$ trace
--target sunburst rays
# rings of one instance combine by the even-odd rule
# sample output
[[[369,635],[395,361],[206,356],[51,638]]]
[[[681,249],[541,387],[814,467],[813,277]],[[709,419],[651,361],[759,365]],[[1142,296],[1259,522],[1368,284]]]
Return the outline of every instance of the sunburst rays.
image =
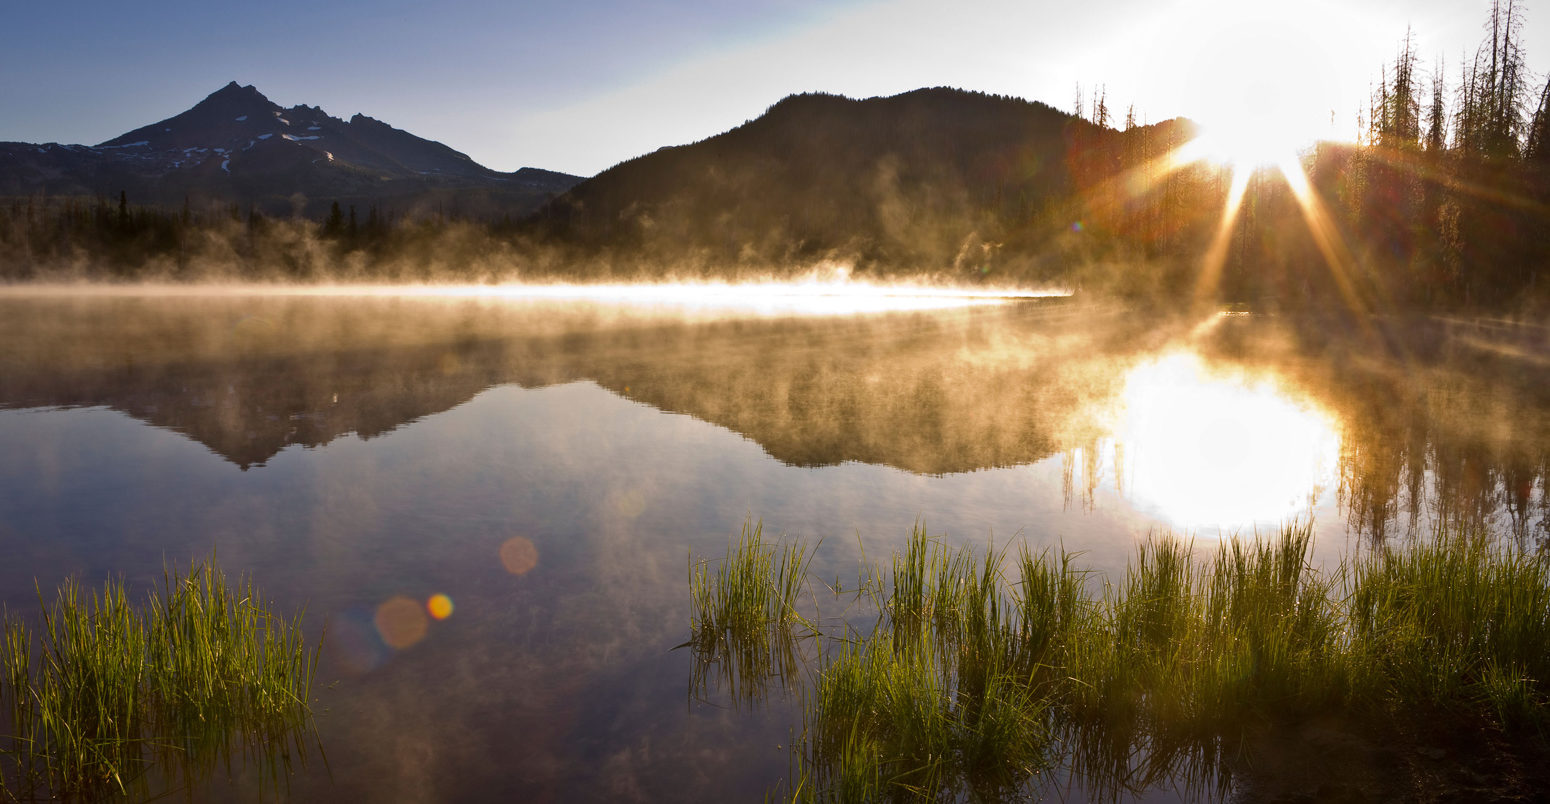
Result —
[[[1367,309],[1353,279],[1358,263],[1308,176],[1293,146],[1279,148],[1262,144],[1228,146],[1220,139],[1204,132],[1176,149],[1113,177],[1098,188],[1095,197],[1116,197],[1129,201],[1157,190],[1164,180],[1184,168],[1204,162],[1215,162],[1230,175],[1225,202],[1212,238],[1200,258],[1194,293],[1196,303],[1214,303],[1250,185],[1257,173],[1270,170],[1279,175],[1291,191],[1311,237],[1346,306],[1356,313]]]

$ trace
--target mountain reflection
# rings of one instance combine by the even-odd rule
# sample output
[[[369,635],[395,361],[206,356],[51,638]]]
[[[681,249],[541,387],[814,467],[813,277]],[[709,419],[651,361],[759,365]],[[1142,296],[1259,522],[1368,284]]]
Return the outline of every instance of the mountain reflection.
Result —
[[[1033,462],[1057,449],[1056,425],[1108,391],[1114,380],[1102,362],[1123,357],[1124,343],[1106,344],[1075,326],[1079,315],[1058,305],[1025,307],[1014,313],[902,313],[862,318],[698,319],[629,306],[428,299],[270,298],[3,300],[0,407],[104,406],[186,435],[243,468],[260,465],[289,445],[319,446],[349,432],[367,438],[462,403],[490,386],[509,383],[530,387],[585,380],[662,410],[685,413],[742,433],[788,464],[811,466],[860,461],[937,474]]]
[[[729,318],[685,316],[626,305],[462,299],[268,297],[156,298],[0,298],[0,408],[105,406],[194,439],[243,469],[261,465],[289,445],[317,447],[349,433],[368,438],[455,406],[496,385],[541,386],[586,380],[635,401],[735,430],[787,465],[818,466],[857,461],[933,475],[1026,464],[1061,454],[1068,497],[1092,506],[1096,487],[1111,484],[1186,528],[1209,522],[1230,525],[1294,515],[1297,501],[1332,483],[1354,529],[1379,538],[1441,520],[1543,538],[1546,534],[1550,391],[1544,330],[1454,322],[1380,322],[1376,328],[1290,327],[1252,316],[1221,319],[1209,328],[1051,299],[996,307],[849,317]],[[1238,391],[1221,397],[1210,383],[1235,372]]]

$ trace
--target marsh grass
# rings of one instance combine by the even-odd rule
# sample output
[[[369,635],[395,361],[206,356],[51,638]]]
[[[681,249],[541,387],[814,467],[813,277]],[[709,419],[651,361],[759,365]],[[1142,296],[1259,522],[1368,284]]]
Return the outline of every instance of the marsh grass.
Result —
[[[814,631],[812,623],[799,612],[798,599],[806,588],[811,554],[804,542],[795,542],[782,548],[765,546],[761,523],[744,522],[740,536],[719,563],[690,558],[689,573],[692,606],[688,646],[694,654],[691,694],[701,698],[713,682],[730,692],[734,700],[751,704],[763,699],[771,679],[784,686],[798,670],[796,627]]]
[[[318,653],[303,642],[300,615],[284,621],[267,610],[250,580],[231,585],[213,562],[191,566],[186,576],[170,569],[144,606],[133,606],[121,582],[108,581],[99,592],[88,591],[72,580],[64,582],[51,605],[40,594],[40,626],[35,637],[21,619],[5,614],[1,652],[0,698],[9,716],[10,734],[0,738],[0,799],[29,799],[41,795],[80,800],[125,793],[153,767],[181,785],[191,784],[237,752],[288,761],[293,752],[300,757],[310,721],[310,687]]]
[[[1048,733],[1045,701],[1023,679],[1014,600],[1002,578],[1004,555],[991,550],[979,557],[970,549],[952,549],[917,525],[888,570],[864,569],[857,595],[877,602],[877,623],[868,635],[846,629],[842,637],[818,639],[817,663],[821,669],[811,690],[803,690],[803,748],[793,773],[792,796],[801,799],[868,800],[898,797],[934,799],[994,799],[1008,796],[1046,765]]]
[[[1550,563],[1545,554],[1504,549],[1477,535],[1445,534],[1412,550],[1379,550],[1352,566],[1349,614],[1349,652],[1359,673],[1353,681],[1372,699],[1490,716],[1506,725],[1544,727],[1550,692]]]
[[[1417,716],[1466,728],[1481,726],[1543,741],[1550,702],[1550,559],[1477,536],[1448,533],[1369,550],[1324,573],[1310,564],[1311,527],[1298,524],[1274,536],[1230,539],[1204,560],[1186,543],[1164,536],[1146,538],[1123,578],[1096,584],[1065,551],[1021,552],[1009,577],[1002,553],[950,547],[916,527],[888,570],[864,568],[858,596],[877,602],[877,620],[871,633],[822,633],[804,620],[818,646],[812,687],[803,691],[803,729],[787,791],[800,800],[1002,800],[1035,794],[1056,775],[1051,769],[1081,777],[1091,796],[1116,797],[1167,783],[1202,798],[1226,798],[1234,773],[1253,773],[1255,737],[1319,718],[1354,734],[1390,734],[1395,724]],[[701,586],[705,608],[715,609],[714,591]]]

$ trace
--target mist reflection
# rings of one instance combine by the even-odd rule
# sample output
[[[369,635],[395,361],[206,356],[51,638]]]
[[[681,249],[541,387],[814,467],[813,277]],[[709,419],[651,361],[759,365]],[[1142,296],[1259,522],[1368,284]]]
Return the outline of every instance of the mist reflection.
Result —
[[[1134,367],[1126,376],[1116,437],[1124,447],[1123,471],[1131,497],[1179,527],[1214,526],[1229,528],[1286,521],[1309,512],[1318,495],[1333,480],[1341,439],[1332,418],[1309,402],[1296,400],[1270,378],[1213,372],[1195,353],[1171,352]]]
[[[499,384],[534,388],[581,381],[663,412],[685,414],[745,436],[773,458],[795,467],[837,466],[852,461],[932,476],[1038,464],[1057,456],[1067,507],[1091,511],[1109,504],[1094,491],[1114,487],[1121,509],[1136,508],[1179,527],[1237,527],[1306,513],[1308,501],[1330,486],[1352,529],[1376,537],[1441,521],[1509,528],[1518,539],[1550,535],[1545,477],[1550,474],[1550,383],[1540,329],[1468,322],[1385,322],[1382,334],[1293,324],[1259,316],[1216,316],[1207,323],[1055,299],[1004,304],[997,291],[932,291],[988,303],[947,311],[855,316],[760,316],[654,304],[670,285],[627,289],[636,302],[603,303],[610,286],[277,288],[265,295],[183,289],[163,297],[143,288],[70,297],[0,291],[0,408],[106,406],[187,436],[242,468],[263,466],[291,446],[319,448],[349,434],[368,440],[458,406]],[[607,516],[626,522],[664,509],[646,478],[607,497]],[[530,541],[500,547],[503,567],[520,576],[537,566],[538,550]],[[752,286],[701,284],[701,301],[749,294]],[[369,516],[376,504],[341,487],[355,502],[352,517]],[[909,296],[909,288],[873,287],[885,302]],[[822,299],[828,285],[814,282],[797,296]]]

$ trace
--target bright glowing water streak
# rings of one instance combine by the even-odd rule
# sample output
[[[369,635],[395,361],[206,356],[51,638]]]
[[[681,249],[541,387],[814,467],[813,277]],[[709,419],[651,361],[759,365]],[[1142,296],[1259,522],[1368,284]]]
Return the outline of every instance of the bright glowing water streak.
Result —
[[[759,314],[790,313],[820,315],[939,309],[1001,304],[1022,299],[1068,296],[1071,292],[1060,289],[968,289],[915,284],[880,284],[848,280],[832,281],[754,282],[684,282],[589,284],[393,285],[102,285],[96,284],[0,286],[0,296],[80,296],[91,295],[196,297],[245,296],[328,297],[404,297],[490,299],[494,300],[595,302],[700,310],[738,311]]]

